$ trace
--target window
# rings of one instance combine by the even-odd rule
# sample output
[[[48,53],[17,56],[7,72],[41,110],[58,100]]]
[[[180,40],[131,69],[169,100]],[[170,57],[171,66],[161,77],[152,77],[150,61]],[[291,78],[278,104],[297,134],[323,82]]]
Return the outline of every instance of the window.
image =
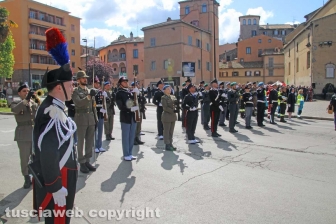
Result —
[[[267,31],[265,31],[264,30],[263,35],[267,35]]]
[[[138,74],[138,65],[133,65],[133,72],[135,72],[135,74]]]
[[[239,76],[239,72],[232,72],[232,76]]]
[[[189,6],[186,6],[185,9],[185,13],[186,15],[190,13],[190,9]]]
[[[246,47],[246,54],[251,54],[251,47]]]
[[[190,36],[188,36],[188,45],[192,46],[192,37]]]
[[[156,70],[156,61],[152,61],[151,64],[151,70]]]
[[[224,72],[220,72],[219,75],[219,77],[224,77]]]
[[[258,39],[258,43],[262,43],[262,40],[260,39]]]
[[[255,18],[253,21],[253,25],[257,25],[257,22]]]
[[[261,72],[259,71],[255,71],[254,74],[254,76],[261,76]]]
[[[156,39],[155,38],[151,38],[150,41],[150,46],[153,46],[151,47],[156,46]]]
[[[164,60],[164,64],[163,65],[165,70],[167,70],[169,65],[169,61],[168,60]]]
[[[56,24],[59,25],[63,25],[62,22],[62,18],[58,17],[56,17]]]
[[[47,64],[47,57],[41,56],[40,59],[40,63],[43,64]]]
[[[285,36],[286,34],[286,30],[282,30],[281,33],[281,34]]]
[[[248,19],[248,25],[251,25],[251,19]]]
[[[310,67],[310,51],[308,51],[307,54],[307,69],[311,68]]]
[[[298,52],[299,44],[297,41],[296,48],[296,52]]]
[[[274,70],[273,69],[269,69],[269,76],[273,76],[274,74]]]
[[[77,67],[75,66],[75,62],[72,62],[72,68],[73,68]]]
[[[333,64],[327,64],[326,67],[326,78],[334,78],[335,76],[335,65]]]
[[[278,35],[278,30],[274,30],[274,34],[273,32],[274,35]]]
[[[262,55],[262,49],[258,49],[258,57],[261,57]]]
[[[268,43],[271,43],[273,41],[270,39],[268,39]]]
[[[71,24],[71,31],[75,31],[75,25]]]
[[[243,25],[246,25],[246,19],[243,19]]]
[[[45,14],[43,13],[39,13],[39,19],[45,21]]]
[[[229,56],[227,56],[226,59],[226,61],[231,61],[231,57]]]
[[[252,71],[245,71],[245,76],[252,76]]]
[[[210,51],[210,45],[211,44],[207,43],[207,51]]]
[[[71,37],[71,43],[75,44],[73,43],[75,43],[75,38],[73,37]]]
[[[202,13],[206,13],[207,11],[207,6],[208,5],[204,4],[202,6]]]
[[[75,56],[75,50],[72,50],[71,53],[71,55]]]
[[[126,57],[126,53],[120,53],[120,57],[121,59],[125,59]]]
[[[252,30],[252,37],[257,35],[257,34],[256,30]]]
[[[201,41],[198,39],[196,39],[196,46],[200,48],[201,48]]]
[[[134,49],[133,52],[133,58],[138,58],[138,49]]]
[[[30,11],[30,18],[35,18],[36,20],[36,12],[34,11]]]
[[[296,69],[296,72],[299,72],[299,58],[297,58],[296,62],[297,61]]]
[[[201,60],[198,60],[198,69],[201,69]]]
[[[207,71],[211,71],[211,66],[210,62],[206,62],[206,65]]]
[[[289,61],[288,66],[288,75],[291,75],[291,63]]]

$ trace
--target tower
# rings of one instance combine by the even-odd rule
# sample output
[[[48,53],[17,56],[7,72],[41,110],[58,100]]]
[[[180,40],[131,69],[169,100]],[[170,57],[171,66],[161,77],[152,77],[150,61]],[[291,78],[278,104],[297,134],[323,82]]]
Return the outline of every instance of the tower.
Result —
[[[243,40],[258,35],[259,25],[260,20],[260,16],[252,15],[245,15],[247,16],[243,16],[239,17],[240,25],[240,33],[239,40]]]

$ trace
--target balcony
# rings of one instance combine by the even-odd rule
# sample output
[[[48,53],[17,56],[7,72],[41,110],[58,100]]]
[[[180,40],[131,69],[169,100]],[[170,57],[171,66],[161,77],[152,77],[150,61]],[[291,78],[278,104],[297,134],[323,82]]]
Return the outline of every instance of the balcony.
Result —
[[[38,17],[30,16],[29,15],[28,22],[31,24],[36,24],[50,28],[48,27],[55,27],[59,29],[64,31],[66,28],[67,27],[63,24],[57,24],[56,22],[52,21],[52,22],[47,20],[46,18],[42,19],[43,20],[36,18]]]
[[[60,67],[58,65],[44,64],[37,63],[31,62],[30,64],[30,68],[32,69],[43,70],[47,70],[47,68],[50,70],[56,69]]]
[[[108,62],[125,62],[126,60],[126,58],[111,58],[113,59],[108,59]]]
[[[46,50],[35,47],[30,47],[29,52],[30,54],[34,54],[46,56],[49,56],[49,54]]]
[[[44,33],[42,34],[44,35],[40,34],[36,33],[38,32],[34,33],[36,32],[29,32],[29,39],[33,39],[38,40],[46,41],[46,37]]]
[[[266,68],[284,68],[284,64],[266,64]]]

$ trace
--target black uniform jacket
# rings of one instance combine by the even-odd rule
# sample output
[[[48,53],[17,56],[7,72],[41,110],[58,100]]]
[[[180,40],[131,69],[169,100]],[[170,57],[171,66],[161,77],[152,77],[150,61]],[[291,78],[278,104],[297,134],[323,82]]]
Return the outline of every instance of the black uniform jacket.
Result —
[[[182,108],[183,106],[183,109],[190,111],[190,109],[194,107],[197,108],[198,106],[198,99],[197,95],[195,96],[190,93],[186,95],[183,101]]]
[[[125,123],[131,124],[132,118],[135,123],[135,113],[131,111],[131,107],[134,105],[129,102],[134,102],[134,99],[133,94],[126,89],[120,88],[116,94],[116,102],[118,107],[120,111],[120,122]]]
[[[278,94],[277,90],[272,89],[270,92],[269,97],[269,104],[271,104],[274,102],[272,101],[277,101],[278,99]]]
[[[253,97],[252,93],[248,92],[250,93],[244,92],[246,93],[243,93],[242,99],[245,104],[245,107],[253,107],[254,105],[253,101]]]

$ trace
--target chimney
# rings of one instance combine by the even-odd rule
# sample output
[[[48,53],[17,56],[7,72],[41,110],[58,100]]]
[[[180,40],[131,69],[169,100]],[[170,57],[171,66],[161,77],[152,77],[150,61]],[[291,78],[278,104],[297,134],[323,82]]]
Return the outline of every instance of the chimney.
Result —
[[[130,39],[132,42],[133,38],[133,33],[131,31],[130,35]]]
[[[168,17],[167,20],[167,22],[171,21],[171,17]]]

